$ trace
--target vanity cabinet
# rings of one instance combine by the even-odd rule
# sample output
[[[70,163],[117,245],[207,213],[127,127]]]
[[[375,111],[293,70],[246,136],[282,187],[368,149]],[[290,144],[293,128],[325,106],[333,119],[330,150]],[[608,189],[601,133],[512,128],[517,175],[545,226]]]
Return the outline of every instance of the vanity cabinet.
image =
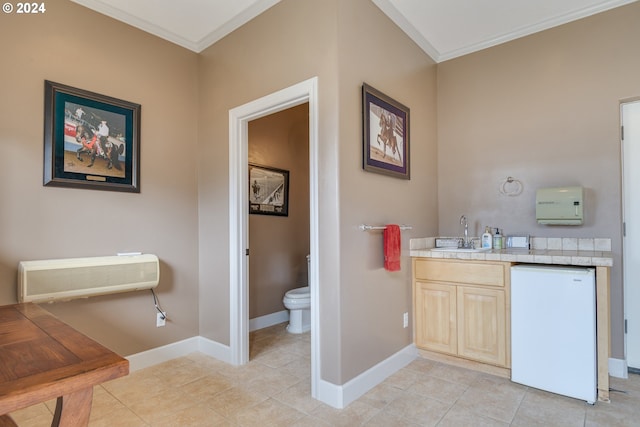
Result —
[[[505,290],[500,290],[466,286],[457,286],[457,300],[458,314],[457,321],[458,355],[470,359],[497,365],[504,367],[509,367],[507,363],[506,326],[506,315]]]
[[[451,285],[432,282],[425,282],[415,281],[414,287],[415,341],[416,347],[448,354],[457,355],[457,304],[456,287]]]
[[[510,328],[509,311],[510,269],[511,263],[503,262],[417,258],[413,258],[414,319],[415,343],[418,348],[506,368],[510,368]]]

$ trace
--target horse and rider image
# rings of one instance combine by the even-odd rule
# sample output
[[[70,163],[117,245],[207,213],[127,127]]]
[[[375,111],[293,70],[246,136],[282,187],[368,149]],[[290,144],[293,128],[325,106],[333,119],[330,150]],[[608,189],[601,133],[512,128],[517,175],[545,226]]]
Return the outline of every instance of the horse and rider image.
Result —
[[[92,135],[84,125],[79,125],[76,129],[76,140],[83,145],[76,151],[76,158],[83,163],[84,160],[81,155],[85,153],[89,155],[90,162],[86,167],[93,167],[96,157],[100,157],[105,159],[107,163],[107,170],[114,167],[118,170],[122,169],[120,162],[119,157],[124,151],[124,144],[119,145],[110,141],[108,137],[108,127],[106,127],[106,121],[101,122],[102,129],[99,127],[97,132]]]
[[[124,127],[124,117],[89,107],[66,102],[65,109],[65,118],[64,135],[65,139],[64,168],[65,172],[83,173],[125,178],[125,171],[123,165],[125,158],[125,142],[121,131]]]
[[[370,125],[370,134],[372,138],[370,145],[370,158],[379,161],[398,166],[403,166],[403,146],[402,121],[397,115],[382,108],[374,109],[373,107],[370,112],[371,116]],[[373,139],[375,134],[375,142]]]
[[[398,149],[397,139],[395,135],[396,119],[395,114],[389,113],[383,111],[380,118],[379,124],[380,128],[380,132],[377,136],[377,143],[383,145],[383,158],[386,158],[386,150],[388,146],[390,148],[392,158],[397,153],[401,164],[402,162],[401,154]]]

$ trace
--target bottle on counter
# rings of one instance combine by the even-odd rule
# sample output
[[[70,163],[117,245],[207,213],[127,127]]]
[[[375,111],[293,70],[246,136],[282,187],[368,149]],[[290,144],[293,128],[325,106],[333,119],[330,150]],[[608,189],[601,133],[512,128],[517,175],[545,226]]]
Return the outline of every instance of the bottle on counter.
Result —
[[[493,249],[502,249],[502,236],[500,233],[499,227],[495,229],[495,233],[493,236]]]
[[[492,248],[492,237],[491,233],[490,228],[489,226],[485,226],[485,231],[481,238],[481,248],[485,249],[488,248]]]

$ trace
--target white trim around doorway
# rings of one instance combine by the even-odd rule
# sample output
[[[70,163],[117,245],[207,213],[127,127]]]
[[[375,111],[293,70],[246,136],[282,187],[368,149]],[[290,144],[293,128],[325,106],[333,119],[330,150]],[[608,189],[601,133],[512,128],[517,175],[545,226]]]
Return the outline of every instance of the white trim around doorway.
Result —
[[[248,273],[248,122],[307,102],[309,106],[309,162],[310,184],[310,265],[311,321],[311,369],[312,397],[318,398],[318,386],[320,375],[320,345],[318,285],[319,281],[318,260],[319,247],[318,186],[318,78],[314,77],[238,107],[229,110],[229,198],[230,312],[230,358],[232,364],[241,365],[249,361]]]

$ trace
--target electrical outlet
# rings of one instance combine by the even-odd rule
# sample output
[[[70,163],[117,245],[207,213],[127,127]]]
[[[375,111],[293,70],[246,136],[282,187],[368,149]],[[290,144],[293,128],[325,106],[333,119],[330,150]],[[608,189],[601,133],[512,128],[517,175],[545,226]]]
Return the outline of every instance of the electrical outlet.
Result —
[[[157,327],[161,327],[165,326],[166,320],[166,312],[161,312],[163,313],[157,312],[157,318],[156,325]]]
[[[403,328],[407,328],[409,323],[408,311],[403,314]]]

